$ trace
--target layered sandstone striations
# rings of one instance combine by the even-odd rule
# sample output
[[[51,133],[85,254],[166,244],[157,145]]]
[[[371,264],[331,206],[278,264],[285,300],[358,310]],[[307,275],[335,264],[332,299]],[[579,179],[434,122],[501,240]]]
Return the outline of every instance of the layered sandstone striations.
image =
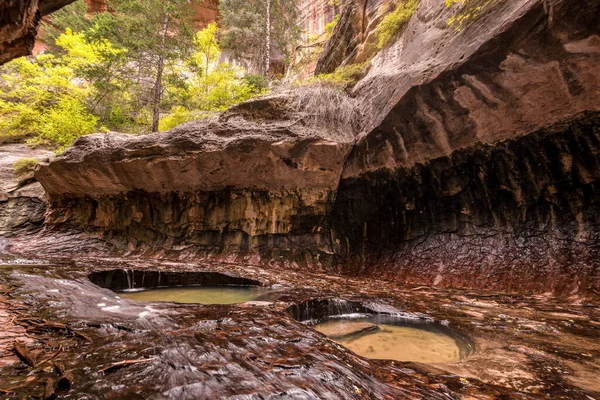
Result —
[[[317,62],[315,70],[315,74],[332,73],[340,66],[368,62],[377,52],[377,41],[376,28],[386,14],[394,9],[395,3],[388,0],[350,0],[345,3],[340,13],[339,19],[326,45]]]
[[[329,251],[327,216],[332,204],[344,161],[351,148],[353,135],[335,127],[325,129],[312,122],[312,115],[305,120],[302,113],[290,108],[290,99],[284,95],[265,98],[238,106],[220,116],[186,124],[168,132],[138,137],[112,133],[92,135],[78,139],[70,149],[47,166],[43,165],[35,174],[50,195],[52,208],[47,217],[50,224],[64,228],[84,228],[127,236],[130,246],[138,250],[154,245],[177,250],[192,248],[200,254],[238,254],[270,258],[281,253],[292,259],[310,258],[310,264],[319,263],[320,254],[326,255]]]
[[[75,0],[17,0],[15,1],[3,1],[0,5],[0,65],[9,61],[15,58],[31,54],[41,17],[49,14],[74,1]]]
[[[373,59],[371,71],[354,89],[364,107],[364,127],[345,167],[333,216],[335,252],[355,261],[344,265],[350,271],[363,270],[391,278],[427,284],[481,286],[486,288],[568,292],[599,290],[600,156],[599,149],[600,103],[600,1],[496,1],[458,30],[448,27],[448,19],[466,11],[431,0],[424,0],[398,40]]]

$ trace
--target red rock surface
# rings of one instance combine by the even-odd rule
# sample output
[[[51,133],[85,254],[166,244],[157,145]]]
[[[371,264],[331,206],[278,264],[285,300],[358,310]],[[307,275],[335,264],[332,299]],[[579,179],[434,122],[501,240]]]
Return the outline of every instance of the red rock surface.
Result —
[[[4,1],[0,3],[0,65],[9,61],[14,58],[31,54],[33,49],[37,32],[41,17],[49,14],[74,1],[75,0],[17,0],[15,1]]]

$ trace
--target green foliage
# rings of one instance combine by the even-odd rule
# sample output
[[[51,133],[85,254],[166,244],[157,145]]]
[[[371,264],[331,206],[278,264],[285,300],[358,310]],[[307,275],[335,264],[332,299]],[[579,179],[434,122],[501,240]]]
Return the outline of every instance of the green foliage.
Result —
[[[183,123],[198,119],[198,116],[189,110],[182,106],[174,106],[169,114],[162,118],[159,124],[159,131],[165,131],[174,128],[174,127]]]
[[[196,67],[203,71],[205,75],[207,75],[211,64],[217,61],[220,55],[221,50],[217,41],[216,36],[218,29],[216,23],[211,23],[204,29],[196,33],[194,37],[194,51],[192,54],[192,64]]]
[[[458,31],[462,30],[466,24],[479,16],[484,9],[498,2],[498,0],[446,0],[446,6],[450,7],[456,4],[461,6],[454,15],[448,18],[447,22],[448,26],[453,27]]]
[[[93,19],[86,18],[87,5],[82,0],[78,0],[52,13],[52,23],[42,23],[40,30],[40,39],[53,51],[60,51],[60,47],[56,46],[56,41],[68,28],[73,32],[77,33],[86,31],[94,24]]]
[[[81,81],[80,77],[83,71],[106,64],[108,59],[119,53],[106,41],[88,43],[81,34],[75,34],[68,30],[57,39],[57,45],[65,52],[61,58],[47,53],[31,60],[21,58],[14,60],[3,67],[3,83],[0,87],[0,135],[22,137],[31,136],[30,143],[46,145],[59,151],[70,144],[76,137],[93,132],[98,120],[88,111],[89,99],[93,98],[95,91],[94,87]]]
[[[29,141],[33,144],[37,144],[46,145],[61,152],[73,142],[78,137],[92,133],[95,131],[98,119],[89,112],[82,103],[73,98],[67,97],[63,97],[57,105],[45,111],[36,123],[37,136]]]
[[[185,0],[109,0],[109,5],[116,13],[103,13],[86,16],[80,0],[52,19],[53,27],[45,26],[45,38],[55,38],[55,43],[48,52],[35,58],[20,58],[0,67],[0,135],[22,138],[35,145],[44,145],[61,152],[79,136],[99,131],[115,130],[132,133],[148,132],[153,116],[152,100],[158,60],[162,57],[165,65],[161,81],[163,92],[159,106],[166,119],[158,127],[163,130],[192,119],[203,118],[207,111],[217,111],[266,92],[269,84],[262,76],[246,75],[243,69],[224,64],[216,65],[220,55],[217,24],[211,24],[205,29],[195,34],[188,28],[191,24],[191,3]],[[159,49],[166,15],[169,19],[168,32],[164,48]],[[65,30],[62,34],[56,34],[61,27]],[[64,24],[73,24],[74,30],[70,28]]]
[[[331,35],[340,18],[340,14],[336,14],[336,15],[333,20],[325,25],[324,30],[326,37],[332,36]]]
[[[244,79],[236,78],[240,71],[223,62],[206,76],[196,76],[190,80],[190,84],[188,88],[188,92],[190,96],[190,103],[194,109],[210,111],[218,111],[223,110],[234,104],[247,100],[252,97],[265,93],[266,89],[260,89],[246,83]]]
[[[38,160],[34,158],[21,158],[17,160],[12,164],[13,172],[18,176],[26,175],[33,172],[37,164],[38,164]]]
[[[420,0],[398,0],[401,2],[396,6],[395,10],[385,16],[377,27],[376,29],[376,33],[378,40],[378,48],[381,49],[387,45],[404,27],[408,22],[420,4]]]
[[[180,85],[171,85],[168,89],[167,102],[174,105],[168,117],[168,121],[163,124],[160,129],[170,129],[176,123],[185,122],[195,115],[193,110],[210,111],[218,111],[226,109],[232,105],[246,100],[252,97],[266,93],[268,86],[268,82],[264,77],[256,75],[244,75],[244,71],[239,68],[235,68],[226,63],[222,63],[218,65],[213,65],[218,59],[220,55],[220,49],[216,42],[217,29],[216,24],[212,24],[198,33],[194,42],[195,46],[191,63],[191,71],[183,71],[188,78]]]
[[[263,75],[248,74],[243,77],[243,79],[248,86],[250,87],[252,92],[256,94],[262,94],[268,90],[269,83]]]

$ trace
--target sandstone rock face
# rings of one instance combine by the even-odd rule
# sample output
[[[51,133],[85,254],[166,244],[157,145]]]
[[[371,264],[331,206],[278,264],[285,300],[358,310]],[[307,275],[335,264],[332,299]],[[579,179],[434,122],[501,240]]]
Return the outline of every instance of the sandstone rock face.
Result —
[[[37,231],[42,227],[46,210],[45,192],[40,183],[36,181],[30,173],[19,176],[15,174],[12,166],[14,162],[21,158],[33,158],[46,162],[54,153],[45,150],[33,149],[21,144],[0,145],[0,235],[13,235],[19,233]]]
[[[383,168],[408,167],[434,158],[451,154],[455,150],[480,142],[488,143],[526,134],[586,110],[600,110],[600,75],[597,70],[600,57],[600,0],[577,2],[564,0],[548,2],[539,0],[497,1],[459,31],[447,24],[448,19],[461,11],[436,0],[423,0],[402,36],[373,60],[373,67],[355,89],[355,94],[363,101],[365,122],[357,147],[344,172],[345,177]]]
[[[343,267],[347,273],[363,272],[373,276],[418,284],[479,287],[499,290],[570,293],[577,292],[592,293],[600,289],[597,277],[600,270],[599,246],[600,240],[600,113],[590,113],[532,134],[491,145],[478,144],[408,168],[373,171],[341,181],[333,214],[333,239],[335,251],[347,260]]]
[[[333,214],[333,235],[337,253],[355,261],[344,265],[349,272],[362,271],[398,280],[429,284],[478,286],[506,290],[553,290],[559,292],[598,291],[600,199],[599,138],[600,112],[600,1],[499,1],[458,30],[448,28],[447,20],[457,11],[437,1],[424,0],[401,37],[373,60],[373,67],[354,90],[364,106],[364,124],[356,145],[346,163]]]
[[[161,243],[169,248],[183,249],[191,246],[212,254],[239,253],[272,256],[278,252],[304,252],[328,252],[327,211],[331,207],[342,167],[353,142],[352,132],[339,132],[305,123],[296,113],[293,120],[285,117],[290,111],[285,97],[274,96],[241,105],[218,117],[185,124],[169,132],[137,137],[112,133],[92,135],[78,139],[63,155],[48,165],[42,165],[36,174],[51,198],[52,210],[48,215],[48,222],[65,227],[82,227],[125,234],[135,246]]]
[[[51,13],[74,1],[75,0],[18,0],[14,1],[8,1],[0,3],[0,65],[18,57],[29,55],[33,49],[35,38],[41,17]]]
[[[84,0],[85,4],[87,5],[87,9],[89,13],[94,13],[103,12],[107,10],[107,4],[105,0]]]
[[[340,14],[340,18],[331,36],[319,58],[315,70],[315,74],[331,73],[338,67],[345,65],[366,62],[377,52],[377,39],[375,33],[376,28],[386,14],[394,9],[394,2],[387,0],[353,0],[347,2]]]
[[[300,14],[300,24],[306,33],[311,34],[322,35],[325,31],[325,26],[333,20],[338,13],[340,13],[341,6],[335,2],[328,0],[304,0],[299,2],[298,6]]]
[[[218,1],[214,0],[208,0],[192,4],[194,11],[194,22],[197,30],[205,28],[208,24],[216,21],[219,15],[218,8]],[[95,13],[107,11],[107,0],[84,0],[87,6],[88,13]]]

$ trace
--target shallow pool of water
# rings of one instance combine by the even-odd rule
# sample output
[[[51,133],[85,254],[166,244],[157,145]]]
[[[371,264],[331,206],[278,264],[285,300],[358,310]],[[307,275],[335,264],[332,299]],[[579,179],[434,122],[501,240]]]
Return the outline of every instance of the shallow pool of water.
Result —
[[[176,287],[129,291],[121,292],[120,296],[128,299],[140,301],[190,303],[209,304],[233,304],[256,300],[267,294],[268,290],[260,287],[244,286],[196,286],[194,287]]]
[[[373,359],[383,359],[429,363],[454,362],[466,357],[468,353],[468,346],[459,338],[451,334],[450,330],[442,326],[431,323],[414,323],[401,319],[396,319],[389,317],[373,317],[369,318],[349,320],[345,319],[335,319],[317,324],[313,328],[325,334],[354,352],[362,356]]]

